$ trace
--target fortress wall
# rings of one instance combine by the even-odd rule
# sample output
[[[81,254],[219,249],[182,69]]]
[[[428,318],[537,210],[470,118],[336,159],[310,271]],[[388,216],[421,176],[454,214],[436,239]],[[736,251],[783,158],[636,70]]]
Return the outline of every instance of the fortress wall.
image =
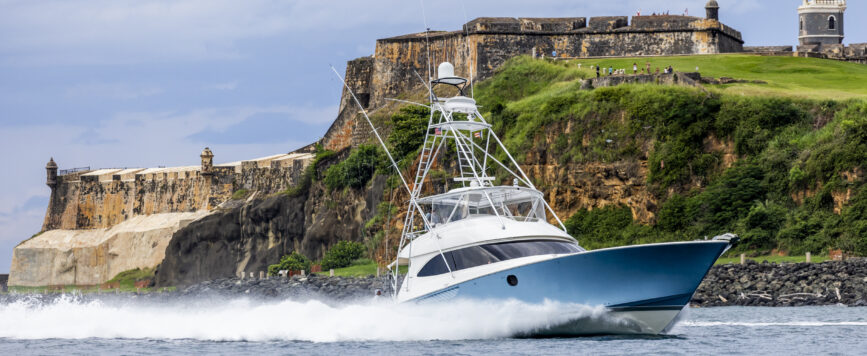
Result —
[[[858,63],[867,64],[867,43],[854,43],[847,46],[840,44],[810,44],[797,46],[795,56],[805,57],[831,59]]]
[[[99,171],[57,177],[57,183],[52,192],[42,231],[60,229],[69,230],[109,228],[136,216],[185,212],[208,211],[229,200],[234,192],[243,189],[269,194],[276,193],[287,189],[299,181],[306,167],[314,159],[312,154],[305,153],[292,156],[269,157],[258,161],[246,161],[237,166],[215,166],[206,174],[202,173],[200,167],[184,167],[138,170],[130,180],[129,171],[117,171],[112,174]]]

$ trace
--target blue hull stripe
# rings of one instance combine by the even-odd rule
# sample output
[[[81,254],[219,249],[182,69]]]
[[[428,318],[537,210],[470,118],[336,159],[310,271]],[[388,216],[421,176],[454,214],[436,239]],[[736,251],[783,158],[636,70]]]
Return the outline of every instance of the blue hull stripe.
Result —
[[[702,241],[697,242],[643,245],[597,250],[562,257],[505,270],[464,282],[450,288],[458,288],[449,294],[462,298],[481,299],[514,299],[530,303],[540,303],[547,300],[551,301],[589,305],[601,305],[612,308],[635,308],[682,307],[687,304],[702,280],[718,257],[725,251],[729,243],[721,241]],[[518,283],[515,287],[508,284],[507,279],[510,274],[518,278]],[[444,291],[439,291],[415,299],[419,301],[434,296]]]

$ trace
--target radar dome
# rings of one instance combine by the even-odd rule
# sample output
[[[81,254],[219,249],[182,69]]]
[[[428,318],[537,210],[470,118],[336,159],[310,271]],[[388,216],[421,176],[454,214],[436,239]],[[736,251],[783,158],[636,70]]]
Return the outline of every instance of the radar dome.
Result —
[[[454,65],[448,62],[442,62],[438,67],[438,79],[453,78],[455,77],[454,71],[455,73]]]

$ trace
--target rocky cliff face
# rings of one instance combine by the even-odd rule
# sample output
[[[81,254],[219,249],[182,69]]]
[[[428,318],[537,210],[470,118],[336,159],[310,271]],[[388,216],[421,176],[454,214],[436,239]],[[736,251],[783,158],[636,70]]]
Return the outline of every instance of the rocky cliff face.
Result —
[[[365,223],[376,214],[376,208],[382,197],[385,186],[385,177],[375,177],[364,190],[354,190],[328,191],[322,184],[314,183],[307,192],[294,196],[280,194],[259,198],[254,196],[243,202],[236,202],[176,232],[167,247],[165,259],[156,272],[157,286],[183,286],[211,279],[233,277],[244,271],[248,276],[252,272],[258,277],[260,271],[266,271],[269,265],[277,262],[281,256],[296,251],[313,258],[322,257],[326,249],[340,240],[361,241]]]

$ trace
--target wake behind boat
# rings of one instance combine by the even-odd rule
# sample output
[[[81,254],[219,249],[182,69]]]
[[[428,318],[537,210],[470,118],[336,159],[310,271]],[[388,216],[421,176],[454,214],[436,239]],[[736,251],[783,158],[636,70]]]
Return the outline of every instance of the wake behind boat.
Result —
[[[567,305],[604,306],[609,313],[606,318],[580,317],[526,335],[661,334],[669,328],[686,305],[717,258],[736,242],[737,236],[728,234],[708,240],[628,246],[587,251],[568,233],[562,222],[511,155],[479,111],[474,99],[465,95],[469,80],[455,76],[453,64],[442,63],[429,87],[431,113],[414,181],[404,183],[410,197],[397,257],[390,266],[395,300],[399,302],[440,302],[459,298],[483,300],[516,300],[527,303],[555,302]],[[424,186],[432,183],[428,176],[434,166],[448,167],[439,159],[448,150],[456,157],[446,193],[423,196]],[[458,95],[441,99],[436,93],[440,87],[451,87]],[[398,273],[398,266],[408,266],[405,276]],[[511,182],[511,185],[496,185],[495,182]]]

